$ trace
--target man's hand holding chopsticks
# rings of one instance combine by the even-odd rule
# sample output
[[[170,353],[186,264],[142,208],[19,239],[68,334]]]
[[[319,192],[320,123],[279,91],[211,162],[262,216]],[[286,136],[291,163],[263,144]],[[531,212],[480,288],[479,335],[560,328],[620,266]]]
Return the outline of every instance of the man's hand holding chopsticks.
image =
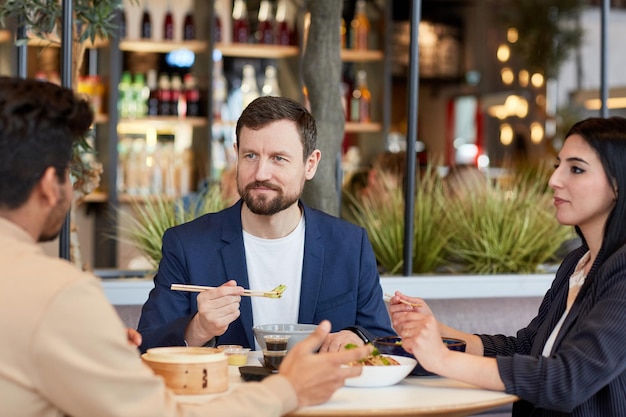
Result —
[[[240,303],[244,288],[237,285],[236,281],[230,280],[221,286],[208,289],[198,293],[197,298],[198,311],[189,324],[185,332],[185,340],[189,346],[202,346],[215,337],[223,334],[227,329],[230,324],[240,316]]]

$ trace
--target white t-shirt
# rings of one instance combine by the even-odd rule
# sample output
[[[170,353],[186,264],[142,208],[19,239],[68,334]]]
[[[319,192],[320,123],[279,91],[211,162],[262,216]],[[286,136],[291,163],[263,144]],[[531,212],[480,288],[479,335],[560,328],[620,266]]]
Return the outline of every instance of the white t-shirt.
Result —
[[[244,245],[250,289],[261,290],[270,290],[281,284],[286,285],[286,289],[281,298],[277,299],[258,297],[251,297],[253,320],[253,325],[267,324],[298,323],[305,234],[305,221],[303,215],[298,225],[290,234],[282,238],[274,239],[263,239],[243,231]],[[260,348],[255,340],[256,350]]]

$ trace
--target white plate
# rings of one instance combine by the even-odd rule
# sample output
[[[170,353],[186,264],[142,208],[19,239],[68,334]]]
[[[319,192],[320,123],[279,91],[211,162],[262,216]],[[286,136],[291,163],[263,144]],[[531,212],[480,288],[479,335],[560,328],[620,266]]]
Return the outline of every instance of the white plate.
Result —
[[[352,387],[380,387],[393,385],[404,379],[413,369],[418,362],[413,358],[394,355],[384,355],[392,358],[399,362],[401,365],[378,366],[364,366],[361,375],[353,378],[349,378],[345,380],[345,386]]]

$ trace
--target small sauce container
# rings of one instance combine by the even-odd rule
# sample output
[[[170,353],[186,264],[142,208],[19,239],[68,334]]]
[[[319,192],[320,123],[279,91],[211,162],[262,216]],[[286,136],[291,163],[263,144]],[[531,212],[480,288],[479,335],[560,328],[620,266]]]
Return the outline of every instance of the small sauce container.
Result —
[[[268,370],[272,372],[278,371],[279,367],[287,353],[287,350],[272,350],[264,349],[263,351],[264,363],[264,367]]]
[[[248,354],[251,348],[233,347],[229,347],[222,350],[226,356],[228,365],[235,366],[243,366],[247,364]]]
[[[266,345],[266,349],[270,351],[280,351],[287,350],[288,341],[290,336],[288,335],[282,335],[273,334],[269,335],[265,335],[264,338]]]

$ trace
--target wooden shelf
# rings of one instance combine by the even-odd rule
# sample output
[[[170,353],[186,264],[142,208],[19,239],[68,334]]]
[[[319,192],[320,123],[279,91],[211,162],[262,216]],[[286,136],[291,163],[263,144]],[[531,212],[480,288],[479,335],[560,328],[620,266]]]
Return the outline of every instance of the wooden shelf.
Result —
[[[56,35],[51,35],[41,38],[29,33],[28,37],[29,37],[27,44],[28,46],[43,47],[61,47],[61,42]],[[109,42],[100,38],[96,38],[93,44],[90,40],[86,41],[87,48],[100,48],[108,46]]]
[[[207,125],[207,119],[203,117],[189,117],[167,116],[155,116],[150,117],[131,119],[121,119],[118,124],[118,132],[123,133],[129,133],[141,131],[147,128],[164,129],[170,129],[175,127],[178,125],[185,125],[193,127],[201,127]]]
[[[106,114],[96,114],[94,117],[94,124],[103,124],[108,122],[108,115]]]
[[[379,123],[364,123],[346,122],[344,131],[347,133],[374,133],[382,131],[382,125]]]
[[[384,56],[383,52],[379,50],[361,50],[345,49],[341,49],[341,57],[342,61],[347,62],[364,62],[379,61],[383,60]]]
[[[278,59],[299,56],[300,52],[298,47],[294,46],[269,45],[261,44],[216,44],[214,48],[220,50],[223,56],[231,57],[254,58],[261,58]]]
[[[167,53],[179,49],[188,49],[195,53],[207,51],[208,47],[208,42],[200,40],[181,41],[149,40],[122,40],[119,46],[121,51],[142,52]]]
[[[108,201],[108,194],[105,193],[100,191],[95,191],[83,197],[80,201],[80,202],[85,203],[104,203]]]
[[[0,30],[0,43],[4,43],[10,41],[12,37],[11,34],[11,32],[7,30]]]

